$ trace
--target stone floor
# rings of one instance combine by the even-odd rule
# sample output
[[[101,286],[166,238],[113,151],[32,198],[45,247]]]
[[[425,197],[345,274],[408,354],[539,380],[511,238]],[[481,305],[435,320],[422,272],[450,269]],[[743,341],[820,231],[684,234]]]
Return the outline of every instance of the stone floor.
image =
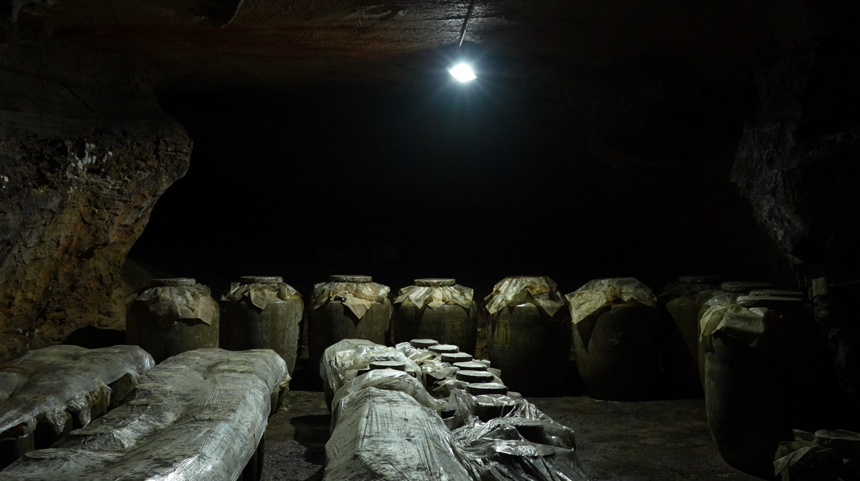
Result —
[[[657,480],[752,480],[757,479],[733,469],[722,461],[710,437],[705,418],[704,400],[682,400],[639,402],[616,402],[600,401],[583,397],[529,398],[541,410],[559,422],[573,428],[576,433],[580,460],[590,480],[636,481]],[[321,392],[293,391],[288,394],[283,410],[271,418],[266,435],[266,454],[263,480],[321,480],[324,471],[325,445],[328,438],[330,417]]]

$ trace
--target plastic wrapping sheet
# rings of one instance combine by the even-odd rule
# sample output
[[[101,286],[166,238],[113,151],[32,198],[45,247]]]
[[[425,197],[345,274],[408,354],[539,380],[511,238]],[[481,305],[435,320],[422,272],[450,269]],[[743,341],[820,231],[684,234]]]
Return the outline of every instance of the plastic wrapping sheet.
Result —
[[[573,323],[577,324],[605,305],[618,301],[634,305],[638,304],[650,307],[656,307],[656,297],[650,288],[633,277],[627,278],[619,278],[599,279],[590,281],[566,297],[570,306],[570,311]]]
[[[426,305],[428,308],[435,309],[447,304],[451,304],[458,305],[468,310],[470,307],[474,293],[473,289],[459,285],[445,286],[426,286],[416,285],[406,287],[399,290],[398,295],[394,302],[396,304],[407,302],[414,304],[419,309]]]
[[[44,417],[58,434],[63,431],[68,418],[64,411],[74,412],[85,426],[91,421],[91,410],[94,406],[104,402],[112,395],[108,385],[128,376],[132,381],[155,365],[153,358],[138,346],[117,346],[91,350],[75,346],[60,345],[31,351],[21,358],[0,364],[0,433],[38,417]]]
[[[324,480],[331,481],[393,480],[428,481],[466,481],[472,479],[455,454],[451,439],[451,433],[435,411],[422,405],[412,396],[403,392],[369,386],[352,392],[341,398],[337,406],[338,422],[326,446],[326,464]]]
[[[405,364],[407,372],[412,371],[423,383],[423,374],[421,368],[411,359],[397,349],[376,344],[370,341],[358,339],[344,339],[326,349],[320,364],[320,373],[327,391],[333,395],[348,381],[355,378],[359,369],[369,368],[370,362],[377,361],[399,361]]]
[[[460,458],[474,480],[486,480],[585,481],[587,478],[581,468],[575,450],[575,438],[572,430],[554,421],[524,399],[510,396],[473,396],[458,390],[453,392],[449,401],[449,409],[455,409],[455,414],[466,423],[453,431],[454,446]],[[476,414],[482,404],[487,403],[480,398],[497,398],[496,402],[515,405],[503,416],[482,423]]]
[[[222,294],[222,301],[237,302],[246,297],[250,300],[252,304],[261,310],[265,309],[268,303],[275,300],[286,300],[294,298],[301,298],[301,294],[288,284],[282,282],[274,283],[253,283],[235,282],[231,284],[229,289]]]
[[[550,278],[545,276],[522,276],[518,277],[508,277],[497,283],[494,287],[492,293],[485,297],[486,309],[492,316],[505,307],[512,307],[526,303],[532,304],[549,315],[552,316],[565,305],[565,299],[557,289],[556,283]]]
[[[812,433],[794,429],[794,441],[781,442],[776,452],[774,463],[775,475],[781,476],[782,481],[822,479],[845,480],[860,478],[860,433],[841,430],[823,430]]]
[[[135,299],[132,304],[143,303],[147,308],[159,321],[164,329],[168,329],[177,319],[197,319],[210,326],[219,310],[216,302],[211,296],[210,288],[199,284],[186,285],[151,287]]]
[[[30,452],[2,472],[4,481],[59,479],[66,481],[103,480],[123,481],[158,480],[185,481],[236,480],[255,451],[267,424],[271,396],[285,379],[286,365],[281,357],[271,350],[234,352],[217,349],[201,349],[183,353],[168,359],[141,377],[138,387],[131,400],[84,428],[72,432],[70,436],[52,448]]]
[[[357,318],[361,319],[374,303],[383,303],[390,291],[388,286],[372,282],[345,282],[332,281],[324,283],[319,283],[315,285],[310,303],[313,309],[318,309],[330,300],[336,300],[341,302],[349,308]]]
[[[447,400],[435,399],[428,393],[420,382],[405,372],[388,369],[377,369],[357,377],[345,383],[335,394],[332,404],[332,433],[344,410],[351,401],[350,395],[363,389],[374,388],[378,389],[403,392],[416,400],[421,405],[439,414],[447,405]]]

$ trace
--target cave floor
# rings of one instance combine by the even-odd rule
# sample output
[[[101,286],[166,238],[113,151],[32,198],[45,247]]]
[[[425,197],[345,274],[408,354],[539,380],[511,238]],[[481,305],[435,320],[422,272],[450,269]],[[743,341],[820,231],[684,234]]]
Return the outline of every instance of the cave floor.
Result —
[[[704,400],[678,400],[639,402],[612,402],[595,400],[584,396],[566,397],[528,398],[540,409],[555,420],[572,428],[576,432],[580,460],[590,480],[638,481],[651,480],[753,480],[758,479],[731,468],[722,461],[707,429]],[[325,460],[325,444],[328,438],[330,417],[321,392],[292,391],[287,394],[283,409],[270,419],[266,433],[264,481],[322,480]]]

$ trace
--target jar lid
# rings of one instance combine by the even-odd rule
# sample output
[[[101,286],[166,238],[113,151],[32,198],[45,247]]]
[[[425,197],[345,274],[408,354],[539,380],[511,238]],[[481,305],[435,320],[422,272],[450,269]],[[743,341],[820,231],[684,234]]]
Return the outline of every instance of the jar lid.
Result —
[[[465,390],[470,394],[475,395],[508,394],[508,390],[507,386],[497,383],[492,382],[488,383],[468,383]]]
[[[459,352],[459,347],[455,345],[447,344],[439,344],[428,347],[428,349],[433,352],[440,354],[445,353],[452,353]]]
[[[486,371],[488,367],[484,364],[479,362],[470,361],[468,362],[456,362],[451,365],[458,368],[461,370],[470,371]]]
[[[152,279],[150,282],[150,286],[155,287],[163,287],[186,286],[190,286],[196,284],[196,280],[193,278],[162,278],[160,279]]]
[[[799,291],[781,290],[753,290],[749,292],[749,296],[768,297],[792,297],[801,298],[803,297],[803,293]]]
[[[741,306],[746,307],[761,307],[777,309],[783,308],[798,308],[803,307],[803,299],[795,297],[776,297],[754,296],[738,296],[736,303]]]
[[[484,371],[477,371],[461,370],[455,374],[456,379],[470,383],[478,383],[493,382],[495,378],[491,373]]]
[[[684,276],[678,276],[678,282],[682,283],[695,284],[715,284],[721,282],[721,276],[703,275],[688,275]]]
[[[732,281],[730,282],[724,282],[720,284],[720,289],[724,291],[738,293],[746,293],[755,289],[766,289],[772,286],[772,283],[762,282],[752,282]]]
[[[405,371],[405,363],[398,361],[382,360],[380,361],[371,361],[369,364],[370,369],[392,369],[401,371]]]
[[[278,284],[283,283],[283,278],[279,276],[242,276],[240,279],[242,283],[247,284]]]
[[[359,283],[363,283],[372,282],[372,276],[357,275],[330,275],[330,282],[344,282]]]
[[[454,363],[467,362],[472,360],[472,355],[464,352],[456,352],[454,353],[442,353],[441,358],[442,362]]]
[[[452,286],[456,283],[455,279],[443,278],[424,278],[420,279],[415,279],[414,282],[416,286],[428,286],[437,287]]]
[[[480,363],[487,367],[490,367],[491,365],[491,361],[484,359],[473,359],[474,362]]]
[[[410,345],[417,348],[424,348],[424,349],[440,344],[436,340],[428,339],[414,339],[410,341]]]

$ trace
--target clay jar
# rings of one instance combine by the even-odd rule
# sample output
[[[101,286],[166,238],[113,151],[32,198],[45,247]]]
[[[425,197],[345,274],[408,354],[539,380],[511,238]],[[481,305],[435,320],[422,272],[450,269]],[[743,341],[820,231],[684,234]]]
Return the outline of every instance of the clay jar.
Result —
[[[243,276],[240,283],[232,283],[230,288],[222,295],[221,306],[221,348],[237,351],[253,349],[271,349],[278,353],[286,362],[289,374],[293,373],[297,357],[299,332],[304,306],[300,294],[279,277]]]
[[[500,369],[504,376],[505,383],[511,390],[528,394],[552,394],[561,391],[569,363],[571,337],[570,324],[565,307],[564,299],[558,291],[552,278],[541,276],[520,276],[507,278],[496,284],[493,291],[486,299],[488,314],[487,345],[488,355],[494,367]]]
[[[219,310],[216,301],[211,297],[209,288],[199,284],[192,278],[174,278],[170,279],[153,279],[149,287],[129,305],[126,323],[126,339],[128,344],[139,346],[151,354],[157,363],[177,354],[201,348],[217,348],[219,344]]]
[[[351,275],[332,275],[329,282],[315,285],[308,311],[308,339],[311,368],[315,373],[319,368],[321,358],[326,348],[344,339],[364,339],[377,344],[385,345],[391,316],[391,304],[388,298],[389,287],[372,282],[371,276]]]
[[[463,352],[474,354],[477,340],[477,308],[473,298],[473,290],[456,284],[455,279],[437,279],[415,279],[415,285],[402,288],[394,302],[394,336],[397,342],[404,342],[416,338],[429,338],[437,340],[441,343],[456,345]]]

